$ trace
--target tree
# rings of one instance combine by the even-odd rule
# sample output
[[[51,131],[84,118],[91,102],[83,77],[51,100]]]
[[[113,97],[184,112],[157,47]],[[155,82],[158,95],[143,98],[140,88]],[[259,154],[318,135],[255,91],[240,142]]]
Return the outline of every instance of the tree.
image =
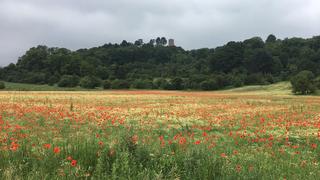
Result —
[[[58,86],[61,87],[74,87],[78,86],[80,80],[78,76],[72,75],[64,75],[64,77],[63,75],[58,83]]]
[[[174,90],[182,90],[184,88],[183,85],[183,80],[180,78],[177,77],[175,78],[171,81],[171,89]]]
[[[5,83],[0,81],[0,89],[5,89],[6,88]]]
[[[89,89],[93,89],[100,86],[101,84],[101,80],[98,78],[94,76],[85,76],[85,77],[81,79],[80,84],[81,87]]]
[[[120,46],[125,47],[129,46],[131,44],[129,43],[125,40],[123,40],[120,45]]]
[[[208,80],[206,80],[200,83],[200,86],[202,90],[206,90],[206,91],[210,90],[214,90],[218,89],[218,85],[216,80],[212,79]]]
[[[141,39],[139,39],[135,41],[134,45],[139,47],[143,45],[143,40]]]
[[[254,37],[250,39],[248,39],[243,42],[246,48],[251,49],[256,49],[263,48],[264,46],[264,41],[259,37]]]
[[[159,37],[157,37],[155,41],[157,46],[160,46],[161,44],[161,38]]]
[[[293,93],[298,94],[304,94],[302,95],[310,94],[314,92],[316,88],[314,82],[314,74],[310,71],[305,70],[300,72],[296,75],[291,78],[292,89]]]
[[[103,80],[103,89],[110,89],[111,87],[111,82],[109,80],[105,80],[104,82]]]
[[[132,83],[132,87],[138,89],[152,89],[153,86],[152,81],[148,80],[139,79],[137,80],[136,80]]]
[[[117,79],[113,81],[112,80],[111,87],[113,89],[128,89],[130,86],[129,82],[125,80],[121,80]]]
[[[149,44],[149,45],[154,46],[156,41],[155,39],[150,39]]]
[[[163,46],[165,46],[167,43],[167,39],[164,37],[163,36],[160,40],[160,44]]]
[[[267,37],[266,42],[267,43],[272,43],[276,42],[277,39],[275,35],[271,34]]]

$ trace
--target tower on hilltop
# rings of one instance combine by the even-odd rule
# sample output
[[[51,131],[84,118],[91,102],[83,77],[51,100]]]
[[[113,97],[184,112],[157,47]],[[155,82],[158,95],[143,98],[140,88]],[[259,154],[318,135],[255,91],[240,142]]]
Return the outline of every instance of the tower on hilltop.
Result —
[[[169,46],[170,47],[174,47],[175,45],[174,39],[169,39],[168,47]]]

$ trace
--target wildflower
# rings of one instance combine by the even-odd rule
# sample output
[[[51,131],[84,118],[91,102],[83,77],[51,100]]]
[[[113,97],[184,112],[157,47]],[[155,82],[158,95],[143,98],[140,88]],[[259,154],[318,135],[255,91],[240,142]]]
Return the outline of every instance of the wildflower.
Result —
[[[238,153],[237,149],[236,151],[235,149],[233,152],[234,155],[237,155]]]
[[[77,165],[77,161],[76,160],[72,160],[71,162],[71,166],[75,167]]]
[[[68,155],[67,160],[71,161],[73,159],[71,158],[73,157],[69,156]]]
[[[51,145],[49,144],[44,144],[44,148],[49,149],[51,148]]]
[[[181,137],[179,141],[180,146],[181,145],[185,144],[187,140],[185,139],[187,138]]]
[[[223,158],[227,158],[227,155],[225,153],[221,153],[220,157],[221,156]]]
[[[136,135],[135,134],[132,138],[132,142],[135,144],[137,144],[138,140],[138,136]]]
[[[14,142],[12,142],[11,145],[10,150],[13,151],[17,151],[18,147],[19,149],[19,144],[18,144]]]
[[[317,144],[313,143],[312,145],[311,143],[311,148],[314,149],[318,148],[317,147]]]
[[[207,135],[206,131],[205,133],[204,131],[202,135],[204,136],[202,137],[204,137],[208,136]]]
[[[199,140],[194,143],[194,144],[198,145],[202,142]]]
[[[236,171],[239,173],[241,171],[241,167],[238,163],[238,165],[236,165]]]
[[[53,151],[54,151],[55,155],[56,154],[60,153],[60,148],[59,147],[55,147]]]
[[[101,141],[100,141],[97,143],[101,146],[103,146],[103,142]]]

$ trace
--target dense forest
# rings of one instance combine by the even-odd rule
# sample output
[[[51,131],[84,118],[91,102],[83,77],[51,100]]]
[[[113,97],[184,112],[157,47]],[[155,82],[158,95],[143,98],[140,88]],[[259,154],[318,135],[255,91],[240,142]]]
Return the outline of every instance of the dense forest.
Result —
[[[230,42],[220,47],[210,49],[206,48],[194,50],[185,50],[181,47],[167,46],[167,38],[152,39],[146,44],[140,39],[133,43],[125,41],[119,44],[106,44],[102,46],[88,49],[80,49],[76,51],[72,51],[65,48],[49,48],[43,45],[32,48],[19,58],[17,63],[0,68],[0,79],[4,81],[24,83],[57,85],[63,87],[81,86],[87,88],[93,88],[101,86],[107,89],[125,89],[129,88],[140,89],[159,89],[180,90],[184,89],[205,90],[213,90],[246,85],[267,84],[287,80],[302,71],[306,70],[315,78],[320,75],[320,36],[307,39],[299,38],[287,38],[283,40],[278,39],[273,35],[269,35],[265,41],[259,37],[255,37],[239,42]]]

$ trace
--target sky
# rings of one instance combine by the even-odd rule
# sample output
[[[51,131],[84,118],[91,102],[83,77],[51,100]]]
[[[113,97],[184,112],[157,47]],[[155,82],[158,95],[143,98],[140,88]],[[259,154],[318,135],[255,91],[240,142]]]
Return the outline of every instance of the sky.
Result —
[[[46,45],[50,47],[64,47],[73,50],[98,46],[108,43],[119,43],[123,40],[134,41],[142,38],[146,43],[152,38],[162,36],[175,39],[176,45],[188,49],[194,49],[207,47],[212,48],[223,45],[230,41],[241,41],[258,35],[264,39],[270,34],[275,34],[278,38],[295,37],[301,37],[308,38],[313,36],[320,35],[320,0],[314,0],[53,0],[0,0],[0,66],[4,66],[14,62],[30,48],[39,45]]]

